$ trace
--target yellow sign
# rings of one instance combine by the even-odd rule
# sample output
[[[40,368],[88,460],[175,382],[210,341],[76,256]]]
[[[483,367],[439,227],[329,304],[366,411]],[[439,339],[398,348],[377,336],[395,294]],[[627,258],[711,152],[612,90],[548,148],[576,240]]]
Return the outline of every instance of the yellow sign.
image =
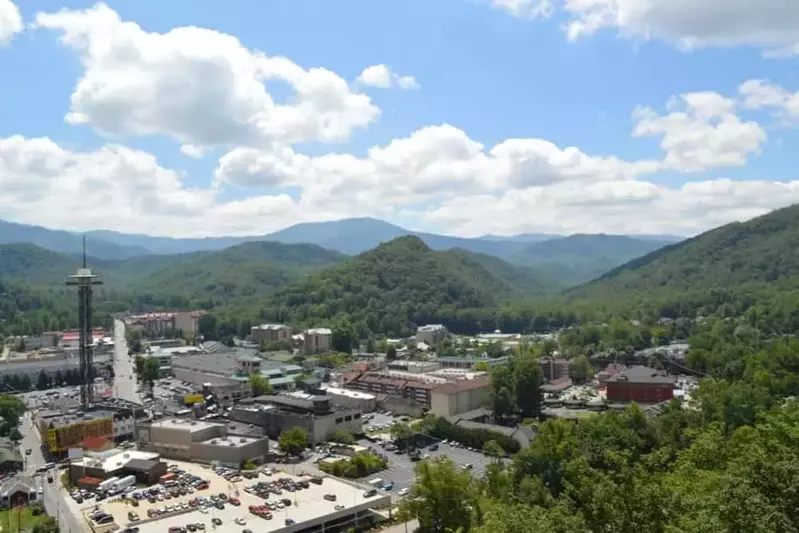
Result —
[[[47,433],[47,441],[49,445],[49,449],[52,453],[53,452],[57,450],[56,435],[56,430],[54,429],[50,429]]]
[[[192,395],[188,395],[184,396],[184,401],[185,405],[189,406],[194,404],[196,403],[200,403],[204,401],[204,396],[201,394],[196,394]]]

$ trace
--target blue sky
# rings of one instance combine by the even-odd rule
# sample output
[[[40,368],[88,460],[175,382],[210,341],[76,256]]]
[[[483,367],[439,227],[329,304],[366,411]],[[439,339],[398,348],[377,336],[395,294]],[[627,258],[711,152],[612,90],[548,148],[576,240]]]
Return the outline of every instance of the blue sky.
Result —
[[[0,151],[0,184],[15,192],[27,187],[47,193],[35,201],[20,192],[0,194],[1,216],[22,222],[74,229],[102,228],[179,235],[259,233],[301,221],[369,214],[421,229],[461,234],[582,231],[695,233],[718,224],[757,215],[799,199],[793,160],[797,140],[791,96],[799,89],[795,58],[765,56],[795,45],[779,26],[767,42],[757,36],[770,31],[766,16],[752,22],[760,27],[737,31],[741,42],[733,42],[716,27],[703,32],[702,17],[712,18],[712,0],[706,13],[683,24],[652,9],[636,24],[611,23],[572,41],[563,28],[579,17],[557,2],[550,17],[527,18],[486,0],[272,1],[145,0],[106,2],[122,21],[137,24],[141,35],[163,35],[177,28],[194,26],[234,37],[251,53],[286,58],[301,68],[324,67],[346,82],[351,92],[367,96],[380,113],[333,140],[310,134],[287,140],[274,133],[256,139],[233,137],[205,147],[203,158],[187,157],[180,149],[188,130],[151,119],[145,132],[125,126],[143,113],[141,100],[132,105],[118,82],[110,89],[97,81],[121,72],[108,67],[111,61],[136,63],[135,39],[126,44],[131,57],[94,56],[59,39],[74,30],[95,2],[31,0],[17,4],[27,28],[13,35],[0,50],[0,140],[22,135],[23,140]],[[715,93],[731,102],[724,112],[686,124],[661,123],[649,137],[634,137],[634,108],[643,105],[662,118],[681,109],[665,107],[670,98],[699,91]],[[418,141],[417,149],[390,156],[403,162],[400,169],[369,161],[369,149],[447,123],[484,148],[480,155],[463,156],[460,145],[443,157],[436,134]],[[542,154],[527,146],[521,160],[482,156],[508,139],[545,139],[561,150],[573,146],[588,158],[612,158],[637,170],[590,161],[563,165],[564,155]],[[168,182],[146,182],[145,171],[95,157],[107,144],[134,150],[137,158],[150,154]],[[371,65],[386,65],[396,74],[415,78],[418,89],[379,88],[357,83],[358,74]],[[83,96],[81,106],[90,110],[81,124],[65,121],[76,86],[93,68],[94,94]],[[96,213],[78,214],[63,198],[87,187],[90,180],[98,188]],[[264,86],[278,105],[296,102],[296,86],[273,79]],[[248,150],[249,163],[229,172],[219,171],[220,159],[236,150]],[[349,154],[369,163],[368,170],[332,165],[326,153]],[[100,48],[120,45],[99,26],[79,33]],[[31,139],[51,140],[41,163],[31,164]],[[747,101],[738,88],[747,80],[767,80],[752,97]],[[154,64],[172,73],[180,72],[180,53]],[[197,119],[214,108],[213,99],[184,112]],[[434,169],[419,161],[420,153],[434,152],[441,159]],[[782,91],[779,103],[762,98],[766,89]],[[63,210],[41,203],[50,198],[62,198]],[[680,38],[701,43],[694,50],[682,49]],[[623,0],[621,4],[656,4],[661,0]],[[679,146],[667,149],[660,144],[670,134]],[[41,13],[52,14],[49,22],[32,27]],[[291,155],[277,170],[275,153]],[[161,71],[138,66],[155,79]],[[63,9],[74,10],[72,18],[56,14]],[[699,189],[684,191],[687,183],[701,184]],[[528,161],[547,159],[543,169]]]

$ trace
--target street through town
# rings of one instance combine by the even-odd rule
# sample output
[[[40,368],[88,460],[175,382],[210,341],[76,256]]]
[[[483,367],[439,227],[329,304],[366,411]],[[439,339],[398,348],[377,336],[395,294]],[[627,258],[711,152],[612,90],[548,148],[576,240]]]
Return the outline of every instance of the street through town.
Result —
[[[128,354],[128,348],[125,336],[125,324],[120,320],[114,320],[114,358],[113,362],[114,374],[114,396],[118,398],[140,404],[142,403],[137,393],[137,383],[133,359]]]
[[[48,515],[58,518],[60,531],[70,533],[81,533],[88,531],[88,527],[80,522],[80,519],[74,516],[67,505],[66,500],[69,496],[61,486],[59,478],[63,471],[54,469],[45,474],[35,474],[36,469],[44,465],[46,461],[42,453],[40,435],[33,425],[31,413],[29,412],[23,416],[20,429],[23,436],[21,446],[23,454],[27,448],[32,450],[31,455],[23,455],[25,459],[26,474],[34,478],[38,487],[42,489],[41,497]],[[53,483],[46,482],[49,474],[53,479]]]

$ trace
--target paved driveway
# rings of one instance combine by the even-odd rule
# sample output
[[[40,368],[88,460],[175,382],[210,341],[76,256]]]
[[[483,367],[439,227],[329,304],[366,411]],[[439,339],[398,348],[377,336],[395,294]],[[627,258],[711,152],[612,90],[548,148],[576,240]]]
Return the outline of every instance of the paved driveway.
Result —
[[[380,478],[387,482],[394,482],[394,487],[393,491],[396,492],[404,488],[410,488],[415,480],[415,473],[414,469],[417,463],[411,460],[407,454],[399,454],[378,450],[387,455],[389,462],[389,468],[371,476],[366,480]],[[490,463],[491,459],[479,452],[474,452],[442,443],[437,451],[426,449],[421,453],[429,454],[431,458],[442,456],[447,456],[459,466],[463,467],[469,464],[473,465],[473,475],[477,477],[483,476],[487,465]],[[358,444],[375,447],[374,443],[364,440]]]

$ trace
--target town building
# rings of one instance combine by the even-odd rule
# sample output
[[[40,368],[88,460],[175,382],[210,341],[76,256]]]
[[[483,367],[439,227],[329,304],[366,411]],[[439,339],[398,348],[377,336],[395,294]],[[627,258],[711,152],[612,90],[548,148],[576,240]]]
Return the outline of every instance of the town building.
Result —
[[[262,463],[268,458],[268,438],[228,434],[227,425],[201,420],[166,418],[137,426],[137,441],[139,449],[157,453],[164,458],[209,463],[215,462],[222,465],[238,468],[244,460]]]
[[[162,335],[168,332],[175,332],[179,331],[185,333],[193,334],[197,332],[199,319],[208,312],[201,310],[196,310],[194,311],[174,311],[136,314],[127,316],[124,320],[126,327],[132,330],[145,331],[154,335]]]
[[[325,328],[313,328],[303,332],[302,337],[301,348],[302,352],[308,354],[325,353],[330,351],[332,343],[332,330]]]
[[[309,443],[314,444],[325,442],[335,430],[342,430],[352,433],[362,433],[362,412],[356,409],[336,408],[328,397],[305,395],[304,397],[294,396],[260,396],[249,402],[241,402],[228,413],[231,420],[262,427],[270,438],[277,439],[284,430],[294,427],[303,427],[308,433]]]
[[[377,406],[376,395],[364,392],[335,387],[326,387],[321,389],[331,401],[332,405],[338,407],[355,409],[364,413],[370,413],[376,410]]]
[[[115,442],[121,442],[134,439],[136,418],[145,415],[139,406],[133,407],[122,401],[113,399],[100,402],[87,411],[64,412],[56,411],[37,411],[34,416],[43,439],[43,444],[48,454],[54,458],[65,457],[69,448],[104,447],[106,442],[111,445]]]
[[[418,327],[415,337],[417,343],[425,343],[431,346],[435,346],[445,338],[448,334],[447,328],[443,325],[439,324],[434,324],[432,325],[427,325]]]
[[[292,339],[292,331],[289,326],[278,324],[262,324],[262,325],[251,327],[251,338],[252,342],[259,345],[263,343],[278,342],[282,342],[291,343]]]
[[[385,367],[391,370],[401,371],[415,373],[425,373],[440,369],[442,367],[441,364],[435,361],[422,361],[400,360],[388,361]]]
[[[503,356],[495,358],[475,357],[460,357],[456,356],[446,357],[438,357],[431,360],[437,363],[443,368],[455,368],[467,370],[471,370],[479,363],[484,363],[490,367],[507,365],[512,357],[508,356]]]
[[[18,444],[6,438],[0,438],[0,473],[6,475],[17,472],[22,471],[24,466],[24,461]]]
[[[485,403],[489,390],[490,382],[488,374],[481,372],[459,371],[451,369],[455,372],[438,375],[381,370],[362,372],[350,377],[345,382],[345,388],[363,391],[376,395],[378,403],[383,403],[390,398],[400,399],[412,406],[417,406],[422,410],[438,416],[448,416],[476,409]]]
[[[220,403],[225,404],[252,396],[249,382],[250,373],[258,373],[264,376],[275,390],[290,390],[294,388],[296,380],[304,373],[304,369],[298,365],[282,363],[263,359],[257,356],[257,350],[226,349],[211,353],[172,357],[171,362],[172,375],[176,378],[194,385],[206,395],[213,394]]]
[[[162,461],[158,453],[134,450],[123,450],[115,448],[110,450],[97,453],[89,452],[82,457],[71,459],[69,469],[70,479],[73,484],[78,484],[79,480],[86,477],[103,480],[115,477],[123,478],[131,475],[135,476],[138,483],[147,484],[153,484],[157,482],[158,478],[167,472],[167,464]]]
[[[9,358],[8,362],[0,365],[0,377],[16,375],[21,376],[27,375],[35,384],[39,374],[43,371],[52,378],[57,374],[63,374],[70,371],[77,371],[79,367],[79,361],[77,357],[70,357],[62,352],[45,356],[39,353],[30,352],[23,358]],[[106,354],[97,354],[94,359],[94,371],[97,377],[109,377],[108,368],[110,362],[110,356]]]
[[[570,360],[552,357],[540,357],[539,362],[543,378],[547,381],[556,381],[570,376]]]
[[[63,332],[60,337],[57,347],[61,350],[67,352],[77,352],[79,349],[79,330],[69,330]],[[93,347],[97,348],[107,344],[113,347],[113,339],[101,328],[95,328],[92,332]]]
[[[677,380],[676,376],[668,374],[664,371],[641,366],[633,366],[607,379],[607,401],[612,402],[629,402],[633,401],[641,403],[657,403],[673,399]]]
[[[607,387],[607,381],[612,377],[626,370],[627,366],[623,364],[619,363],[609,363],[606,367],[597,374],[597,377],[600,387]]]
[[[29,477],[22,476],[6,478],[0,485],[0,509],[19,508],[26,508],[32,503],[39,500],[39,496],[35,480]]]

